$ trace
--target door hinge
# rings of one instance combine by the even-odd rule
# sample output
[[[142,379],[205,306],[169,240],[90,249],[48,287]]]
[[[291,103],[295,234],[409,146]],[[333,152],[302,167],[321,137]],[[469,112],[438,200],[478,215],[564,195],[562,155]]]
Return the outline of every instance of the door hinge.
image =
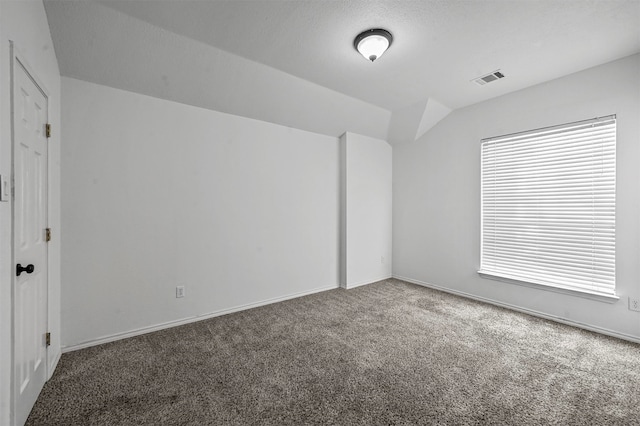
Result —
[[[47,138],[50,138],[51,136],[51,126],[48,122],[46,125],[45,123],[45,133]]]
[[[51,240],[51,228],[46,228],[45,231],[45,241],[48,242]]]
[[[45,339],[46,345],[47,347],[51,345],[51,333],[49,332],[48,331],[45,335]]]

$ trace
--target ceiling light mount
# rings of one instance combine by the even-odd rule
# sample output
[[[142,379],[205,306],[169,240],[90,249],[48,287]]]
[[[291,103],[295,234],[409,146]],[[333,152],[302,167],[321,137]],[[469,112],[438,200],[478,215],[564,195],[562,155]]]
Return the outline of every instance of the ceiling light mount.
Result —
[[[370,29],[358,34],[354,40],[354,48],[367,59],[373,62],[381,56],[389,47],[392,44],[393,38],[392,34],[388,31],[383,29]]]

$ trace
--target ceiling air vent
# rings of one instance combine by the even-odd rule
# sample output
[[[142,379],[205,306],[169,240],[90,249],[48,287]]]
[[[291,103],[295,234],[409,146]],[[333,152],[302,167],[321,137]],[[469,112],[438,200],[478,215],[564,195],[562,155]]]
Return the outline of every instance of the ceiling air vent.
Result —
[[[477,78],[472,80],[474,82],[479,85],[484,85],[505,77],[505,75],[499,70],[493,72],[483,76]]]

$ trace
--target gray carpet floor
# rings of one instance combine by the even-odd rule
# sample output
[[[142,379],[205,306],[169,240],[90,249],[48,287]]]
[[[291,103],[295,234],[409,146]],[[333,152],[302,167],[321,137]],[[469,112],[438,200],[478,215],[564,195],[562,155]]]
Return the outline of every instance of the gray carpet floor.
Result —
[[[399,281],[389,280],[350,290],[337,289],[64,354],[52,379],[47,383],[26,424],[31,425],[407,425],[449,424],[572,425],[640,425],[640,345],[615,339]]]

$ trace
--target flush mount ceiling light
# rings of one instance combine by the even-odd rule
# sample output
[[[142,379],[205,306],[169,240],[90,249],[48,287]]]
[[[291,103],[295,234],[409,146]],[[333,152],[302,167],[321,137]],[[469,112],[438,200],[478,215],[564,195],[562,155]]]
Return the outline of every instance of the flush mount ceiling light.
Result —
[[[393,37],[391,33],[383,29],[370,29],[359,34],[354,40],[354,46],[359,53],[372,62],[379,58],[386,51],[393,41]]]

